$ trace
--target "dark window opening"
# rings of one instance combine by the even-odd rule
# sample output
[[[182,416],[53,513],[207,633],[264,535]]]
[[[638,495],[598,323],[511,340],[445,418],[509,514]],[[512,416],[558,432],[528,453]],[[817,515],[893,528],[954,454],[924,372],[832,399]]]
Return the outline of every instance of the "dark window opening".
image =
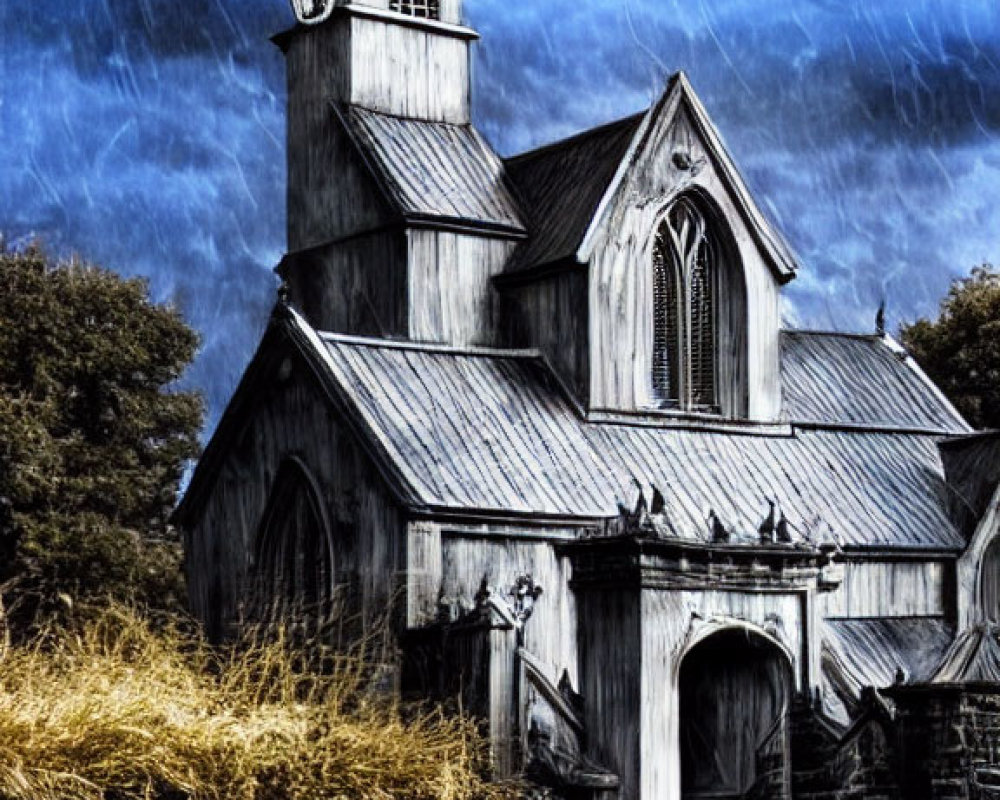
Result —
[[[335,578],[331,539],[319,495],[311,479],[296,459],[288,459],[280,467],[260,528],[255,551],[251,617],[261,622],[307,618],[318,621],[326,620],[331,610]]]
[[[390,0],[390,9],[405,14],[416,17],[436,20],[440,18],[439,0]]]
[[[691,198],[681,197],[673,205],[658,229],[653,251],[653,284],[654,334],[652,368],[653,395],[661,407],[718,412],[717,383],[717,338],[716,291],[719,251],[710,234],[705,216]]]

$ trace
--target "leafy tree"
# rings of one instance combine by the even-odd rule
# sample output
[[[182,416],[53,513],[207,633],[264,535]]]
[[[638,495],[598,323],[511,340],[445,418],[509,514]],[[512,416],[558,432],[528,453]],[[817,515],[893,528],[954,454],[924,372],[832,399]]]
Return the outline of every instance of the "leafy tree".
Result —
[[[162,605],[180,599],[179,548],[167,521],[186,462],[196,455],[203,407],[199,395],[171,389],[195,353],[199,339],[172,307],[151,303],[145,280],[121,278],[110,271],[75,261],[53,264],[38,247],[17,253],[0,245],[0,576],[5,604],[20,608],[15,620],[29,621],[39,610],[80,599],[113,597]]]
[[[955,281],[941,304],[940,316],[936,322],[921,318],[910,325],[903,325],[900,332],[903,344],[965,417],[976,427],[1000,428],[1000,273],[989,263],[973,269],[969,277]]]

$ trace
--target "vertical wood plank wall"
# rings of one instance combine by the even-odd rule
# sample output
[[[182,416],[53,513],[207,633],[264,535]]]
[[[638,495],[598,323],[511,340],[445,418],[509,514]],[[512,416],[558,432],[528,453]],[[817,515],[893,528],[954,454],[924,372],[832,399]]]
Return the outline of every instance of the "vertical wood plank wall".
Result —
[[[577,598],[581,693],[586,698],[584,712],[589,744],[588,753],[595,761],[617,774],[620,780],[622,798],[638,798],[641,784],[641,760],[648,757],[641,746],[639,719],[642,700],[641,677],[643,654],[645,648],[639,591],[593,591],[580,592]],[[668,757],[666,752],[649,754],[660,759]],[[651,794],[642,796],[657,797],[661,795]]]
[[[566,668],[575,687],[577,684],[577,634],[575,622],[576,604],[574,594],[570,588],[571,570],[569,559],[556,555],[554,544],[544,541],[518,539],[516,530],[498,534],[498,538],[468,537],[444,527],[441,533],[441,582],[434,593],[438,590],[445,601],[470,606],[484,578],[489,586],[503,593],[508,592],[520,575],[529,574],[543,590],[524,629],[525,647],[540,660],[551,666],[553,674],[557,676]],[[424,608],[430,605],[429,598],[416,604]]]
[[[605,227],[605,237],[596,243],[591,264],[590,307],[590,384],[591,408],[632,411],[653,406],[650,377],[652,344],[652,243],[659,219],[673,198],[694,187],[710,196],[731,225],[746,279],[748,347],[746,377],[750,419],[776,420],[780,412],[779,349],[779,287],[760,254],[745,223],[730,199],[686,111],[682,106],[673,125],[670,112],[663,115],[660,128],[651,132],[654,157],[636,163]],[[682,171],[673,164],[672,154],[679,150],[689,154],[697,169]]]
[[[526,284],[503,287],[500,298],[501,330],[502,343],[515,348],[537,347],[544,353],[550,363],[582,405],[586,406],[589,395],[589,362],[588,341],[587,272],[581,268],[546,276]]]
[[[381,616],[391,607],[398,578],[405,563],[403,522],[399,511],[374,467],[330,409],[303,364],[294,363],[292,375],[286,382],[272,381],[220,471],[217,484],[196,527],[186,533],[186,565],[192,609],[200,618],[211,621],[210,634],[217,637],[237,618],[259,524],[281,460],[286,455],[295,454],[306,464],[319,484],[334,532],[335,582],[356,600],[356,609],[368,622]]]
[[[502,271],[516,243],[509,240],[430,230],[410,230],[407,235],[409,243],[409,337],[416,341],[438,342],[456,345],[495,345],[497,295],[490,278]]]
[[[853,618],[945,616],[949,602],[946,596],[948,565],[941,561],[847,561],[845,565],[844,581],[836,591],[819,593],[816,597],[820,615],[824,618]]]
[[[282,270],[291,288],[290,300],[316,329],[325,331],[382,337],[403,336],[408,335],[406,240],[404,232],[385,231],[327,246],[293,258]]]
[[[351,73],[350,102],[375,110],[407,117],[464,124],[470,121],[468,43],[466,39],[355,16],[351,24]]]
[[[388,220],[388,214],[370,176],[335,116],[331,103],[346,101],[350,95],[350,28],[345,20],[334,20],[319,28],[302,30],[291,40],[286,53],[288,84],[287,131],[288,171],[287,194],[288,248],[293,252],[326,243],[336,238],[378,226]]]

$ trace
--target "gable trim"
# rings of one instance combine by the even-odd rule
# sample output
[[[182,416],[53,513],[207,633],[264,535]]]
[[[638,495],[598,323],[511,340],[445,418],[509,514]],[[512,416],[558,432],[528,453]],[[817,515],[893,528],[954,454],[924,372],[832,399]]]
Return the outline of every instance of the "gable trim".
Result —
[[[620,197],[628,174],[646,151],[655,123],[662,118],[673,120],[682,103],[686,102],[691,112],[692,120],[737,208],[747,225],[750,233],[779,283],[784,284],[794,278],[798,267],[790,248],[778,232],[765,218],[753,199],[745,182],[724,145],[721,136],[690,84],[684,72],[678,72],[670,80],[662,97],[649,111],[636,132],[627,152],[606,191],[577,251],[577,260],[582,263],[589,262],[612,207]]]
[[[241,435],[246,417],[259,395],[258,389],[275,370],[283,357],[282,343],[292,343],[294,354],[300,357],[319,384],[319,388],[340,413],[340,420],[373,463],[391,493],[400,505],[408,509],[422,508],[412,482],[396,468],[394,460],[382,449],[375,433],[360,421],[329,375],[320,365],[327,367],[323,356],[325,349],[314,332],[309,336],[310,329],[289,306],[278,305],[273,312],[266,332],[197,464],[187,489],[171,516],[171,523],[185,529],[202,510],[234,441]]]

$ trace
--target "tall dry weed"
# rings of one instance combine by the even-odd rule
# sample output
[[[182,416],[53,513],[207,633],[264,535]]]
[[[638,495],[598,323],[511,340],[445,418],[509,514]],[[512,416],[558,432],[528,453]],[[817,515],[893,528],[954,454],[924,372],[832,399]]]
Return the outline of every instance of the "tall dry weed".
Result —
[[[311,653],[292,646],[280,635],[219,651],[174,626],[155,630],[135,612],[117,606],[75,629],[45,630],[31,645],[10,647],[0,663],[0,799],[11,800],[316,800],[327,798],[442,798],[448,800],[513,797],[514,789],[483,780],[486,750],[473,722],[432,710],[403,716],[385,697],[368,691],[369,665],[359,654]]]

